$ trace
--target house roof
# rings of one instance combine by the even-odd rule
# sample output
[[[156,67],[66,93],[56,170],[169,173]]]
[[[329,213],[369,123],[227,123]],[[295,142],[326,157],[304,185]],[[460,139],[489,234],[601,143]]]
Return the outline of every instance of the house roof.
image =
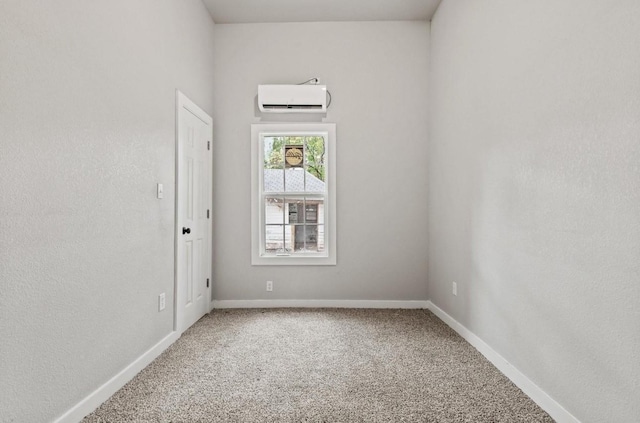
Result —
[[[284,186],[286,180],[286,191],[291,192],[325,192],[325,183],[321,180],[307,171],[305,171],[301,168],[289,168],[284,170],[280,169],[264,169],[264,192],[280,192],[285,191]],[[305,188],[306,181],[306,190]]]

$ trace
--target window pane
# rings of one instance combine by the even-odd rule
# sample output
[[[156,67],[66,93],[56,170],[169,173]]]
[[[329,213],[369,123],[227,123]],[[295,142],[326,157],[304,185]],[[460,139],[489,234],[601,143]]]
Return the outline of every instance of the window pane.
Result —
[[[305,222],[308,223],[317,223],[318,219],[318,203],[316,202],[310,201],[306,204],[305,211]]]
[[[284,192],[313,192],[322,193],[326,191],[324,182],[309,172],[297,167],[293,168],[289,167],[284,172],[285,187]],[[282,187],[282,171],[278,170],[270,170],[270,172],[279,172],[276,174],[271,174],[268,176],[270,179],[269,191],[282,191],[282,189],[275,189]],[[265,168],[265,190],[267,190],[267,171]]]
[[[305,166],[304,146],[295,144],[285,144],[284,149],[284,154],[285,168],[294,168],[298,167],[303,169]]]
[[[305,245],[305,225],[296,225],[291,227],[293,231],[292,234],[293,243],[295,252],[306,252]]]
[[[284,143],[281,137],[265,137],[263,143],[264,141],[264,167],[272,169],[282,169],[284,164],[283,151],[283,147]]]
[[[313,223],[324,224],[324,199],[320,198],[306,197],[305,208],[305,223]]]
[[[265,252],[270,253],[274,253],[281,252],[284,247],[284,225],[265,225]]]
[[[283,150],[284,142],[282,137],[266,137],[263,139],[264,147],[264,164],[263,176],[264,186],[263,188],[265,192],[282,192],[284,189],[284,165]]]
[[[285,248],[286,252],[290,253],[294,251],[294,243],[296,235],[296,228],[301,226],[299,225],[285,225],[284,238],[285,236]]]
[[[284,200],[284,221],[278,220],[276,221],[267,219],[267,223],[290,224],[319,223],[324,224],[324,199],[310,196],[302,197],[287,197],[284,199],[273,197],[268,198],[269,207],[281,207]]]
[[[263,169],[264,192],[284,192],[284,169]]]
[[[272,224],[285,224],[284,217],[285,213],[284,212],[284,199],[280,198],[270,198],[265,198],[265,222],[267,225]]]
[[[305,168],[308,174],[306,186],[306,192],[325,192],[325,187],[324,183],[326,179],[325,158],[325,147],[324,138],[320,136],[315,136],[311,137],[306,137],[305,152]]]
[[[317,225],[317,251],[322,253],[325,249],[325,225]]]
[[[306,137],[298,136],[288,136],[284,137],[280,137],[283,142],[283,144],[294,145],[298,145],[302,146],[304,143],[304,138]]]
[[[296,252],[307,253],[314,253],[318,252],[318,225],[297,225],[295,228],[294,246]]]
[[[282,222],[285,223],[293,224],[300,223],[304,223],[304,198],[286,198],[286,222]]]
[[[292,168],[287,168],[284,173],[285,185],[285,192],[305,192],[305,172],[303,168],[297,167]]]

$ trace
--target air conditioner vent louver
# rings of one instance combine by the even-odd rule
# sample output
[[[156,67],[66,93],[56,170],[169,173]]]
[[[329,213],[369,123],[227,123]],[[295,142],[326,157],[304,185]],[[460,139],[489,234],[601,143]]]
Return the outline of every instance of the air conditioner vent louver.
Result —
[[[326,112],[326,105],[327,93],[325,85],[258,85],[258,102],[260,111],[264,112],[279,113],[321,113]]]
[[[265,109],[311,109],[320,110],[322,109],[322,105],[286,105],[268,104],[264,104],[263,107]]]

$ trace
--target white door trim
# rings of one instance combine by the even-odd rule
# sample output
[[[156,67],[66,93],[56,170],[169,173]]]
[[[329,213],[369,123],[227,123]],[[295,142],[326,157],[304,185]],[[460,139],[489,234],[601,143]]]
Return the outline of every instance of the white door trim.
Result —
[[[179,208],[179,161],[180,113],[183,108],[187,110],[207,125],[212,131],[212,118],[203,110],[193,102],[184,94],[180,91],[176,89],[175,132],[175,188],[174,233],[174,293],[173,310],[174,314],[173,325],[174,330],[180,336],[182,332],[181,326],[182,318],[181,311],[178,305],[178,292],[179,288],[178,271],[178,245],[181,227],[180,226],[178,210]],[[212,311],[211,302],[212,280],[204,293],[207,297],[206,302],[208,306],[208,311]],[[209,216],[207,230],[209,234],[209,242],[212,243],[212,215]],[[212,194],[206,208],[212,211]],[[209,137],[212,142],[212,132]],[[209,269],[209,275],[211,275],[211,269]],[[212,263],[212,257],[209,262]]]

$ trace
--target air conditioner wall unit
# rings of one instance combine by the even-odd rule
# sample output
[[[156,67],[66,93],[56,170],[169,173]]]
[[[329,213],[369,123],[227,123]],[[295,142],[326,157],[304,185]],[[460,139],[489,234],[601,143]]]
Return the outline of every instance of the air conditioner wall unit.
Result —
[[[327,109],[327,94],[326,85],[258,85],[258,104],[261,112],[270,113],[324,113]]]

